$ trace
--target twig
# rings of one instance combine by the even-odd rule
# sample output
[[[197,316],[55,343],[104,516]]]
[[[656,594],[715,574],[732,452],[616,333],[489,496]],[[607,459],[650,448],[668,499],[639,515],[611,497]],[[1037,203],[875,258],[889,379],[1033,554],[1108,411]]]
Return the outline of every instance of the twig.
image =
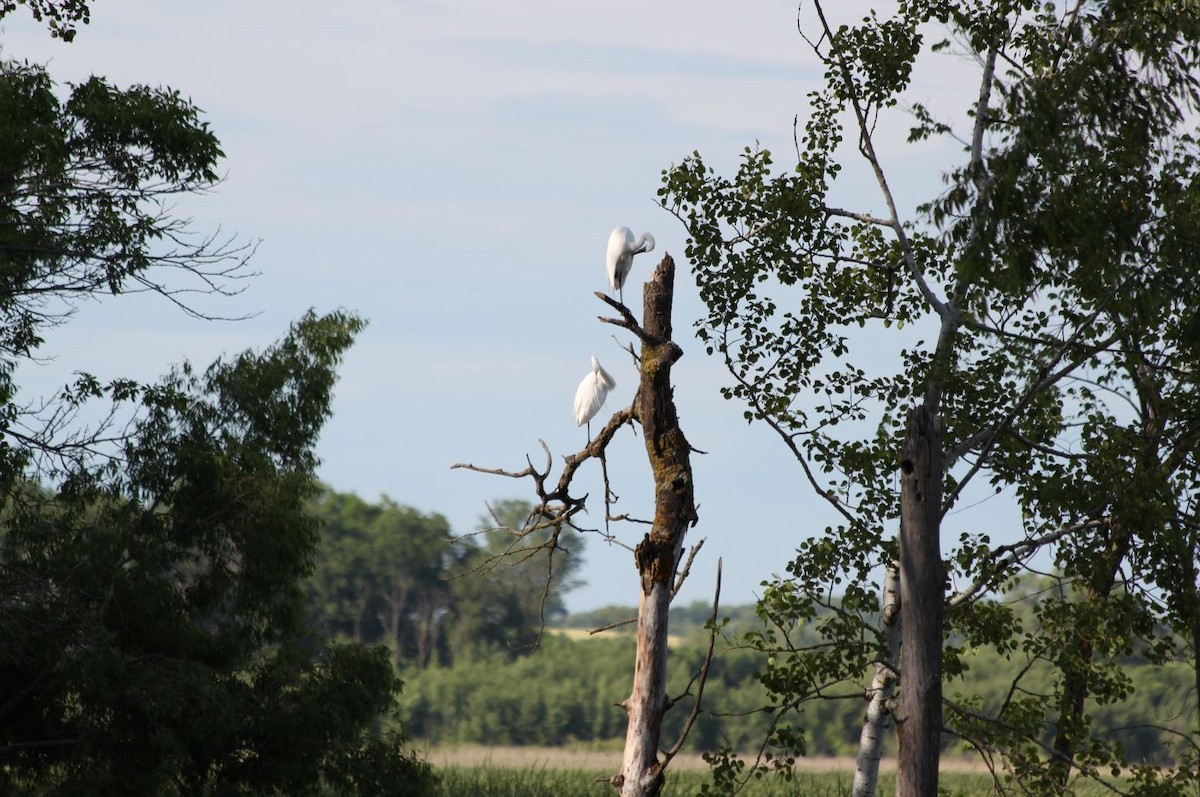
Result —
[[[598,316],[598,320],[602,323],[610,324],[624,328],[636,335],[643,344],[652,346],[664,343],[650,335],[638,322],[626,306],[602,292],[596,291],[595,295],[619,313],[621,318],[609,318],[602,316]]]
[[[722,567],[722,561],[719,557],[717,565],[716,585],[713,601],[713,609],[710,625],[709,643],[703,664],[697,676],[693,678],[693,683],[698,681],[695,701],[679,737],[670,750],[665,752],[662,766],[663,770],[680,750],[685,742],[701,710],[703,694],[711,664],[714,656],[715,642],[717,635],[717,620],[721,587]],[[691,683],[689,683],[686,693],[690,692]],[[698,544],[693,550],[693,554],[699,548]]]
[[[637,622],[637,617],[632,617],[623,620],[617,621],[601,627],[593,629],[587,632],[589,635],[593,635],[619,627],[635,623]]]
[[[1095,528],[1111,524],[1111,519],[1106,517],[1068,525],[1040,536],[1026,539],[1016,543],[998,547],[990,552],[987,558],[992,560],[988,570],[965,589],[956,593],[948,603],[948,610],[954,610],[960,608],[969,602],[989,584],[994,582],[1007,569],[1023,557],[1033,553],[1044,546],[1076,532],[1091,528]]]
[[[695,545],[690,548],[689,553],[683,568],[676,574],[676,580],[671,593],[671,598],[673,601],[677,594],[690,573],[690,569],[697,554],[702,547],[706,538],[701,538]]]

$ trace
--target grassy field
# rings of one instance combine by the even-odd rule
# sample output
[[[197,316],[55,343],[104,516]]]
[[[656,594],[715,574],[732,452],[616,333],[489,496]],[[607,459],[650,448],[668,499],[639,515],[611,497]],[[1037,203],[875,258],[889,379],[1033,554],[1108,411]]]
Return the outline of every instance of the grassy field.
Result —
[[[533,747],[490,747],[465,745],[461,746],[419,750],[421,757],[438,767],[518,769],[530,770],[557,769],[612,773],[620,770],[622,753],[619,745],[608,749],[596,749]],[[837,758],[808,757],[797,760],[796,768],[801,771],[831,774],[846,773],[848,777],[853,774],[854,760],[848,757]],[[987,774],[977,761],[942,757],[942,771],[958,774]],[[669,771],[707,772],[709,767],[699,755],[681,755],[672,760]],[[888,772],[894,765],[893,761],[886,759],[882,762],[881,771]]]
[[[607,781],[607,773],[590,771],[542,768],[519,769],[498,767],[450,767],[437,769],[442,779],[439,794],[451,797],[470,795],[474,797],[612,797],[617,791]],[[800,771],[790,783],[776,777],[752,781],[739,794],[745,797],[792,797],[799,794],[808,797],[842,797],[849,794],[853,775],[843,772]],[[962,773],[944,775],[941,794],[966,797],[991,794],[988,776]],[[710,783],[707,773],[693,770],[669,772],[664,792],[669,797],[688,797],[699,794],[703,784]],[[884,774],[880,778],[877,794],[893,794],[895,790],[894,775]]]
[[[441,778],[439,794],[451,797],[611,797],[617,792],[606,780],[620,768],[620,753],[546,748],[492,748],[471,747],[425,751],[425,755]],[[802,759],[791,783],[774,776],[752,781],[739,794],[743,797],[780,797],[800,794],[809,797],[843,797],[849,794],[853,776],[852,759]],[[958,761],[951,761],[941,775],[941,793],[947,797],[982,797],[993,793],[990,775]],[[671,762],[664,794],[670,797],[690,797],[700,794],[701,786],[711,782],[706,763],[697,757],[680,757]],[[885,766],[878,785],[877,795],[893,795],[895,788],[894,774]],[[1089,784],[1078,787],[1076,797],[1111,795],[1102,786]]]

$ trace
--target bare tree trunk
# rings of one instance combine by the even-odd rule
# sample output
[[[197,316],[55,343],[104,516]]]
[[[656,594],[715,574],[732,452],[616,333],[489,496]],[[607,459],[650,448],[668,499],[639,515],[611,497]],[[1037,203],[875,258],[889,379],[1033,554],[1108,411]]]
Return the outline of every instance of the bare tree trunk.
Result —
[[[387,605],[386,611],[377,611],[377,617],[384,626],[388,643],[392,651],[393,665],[398,667],[401,662],[401,649],[400,628],[403,615],[407,605],[410,592],[410,588],[393,585],[390,597],[384,601]]]
[[[894,562],[885,569],[881,616],[881,629],[890,651],[886,660],[878,662],[867,694],[868,704],[865,714],[856,761],[856,767],[851,797],[873,797],[876,791],[884,736],[888,727],[892,709],[899,645],[899,579],[898,564]]]
[[[637,648],[632,693],[623,704],[628,716],[627,733],[621,773],[614,781],[623,797],[646,797],[660,794],[664,780],[664,774],[658,758],[661,723],[666,704],[666,646],[670,583],[654,582],[649,593],[643,589],[639,604]],[[639,553],[644,549],[645,540],[638,548]]]
[[[940,524],[943,466],[940,434],[934,414],[923,404],[908,410],[906,439],[901,459],[900,581],[900,607],[902,638],[900,665],[900,696],[897,726],[899,744],[897,797],[937,797],[942,712],[941,665],[945,581],[940,552]]]
[[[361,597],[357,602],[352,628],[352,636],[355,641],[361,644],[366,644],[363,632],[363,620],[368,608],[370,599],[370,595],[365,589],[360,593]]]
[[[416,666],[418,670],[424,670],[429,666],[436,639],[436,626],[434,620],[437,604],[433,599],[426,599],[419,611],[419,621],[415,625],[415,636],[417,648],[417,655]]]
[[[644,292],[644,333],[641,354],[641,381],[635,402],[655,482],[656,506],[652,528],[635,550],[635,560],[640,576],[641,594],[639,604],[637,645],[632,694],[623,704],[629,718],[621,773],[612,779],[623,797],[649,797],[660,794],[664,781],[663,764],[658,760],[662,718],[667,708],[666,687],[668,616],[671,592],[687,529],[696,522],[689,444],[680,429],[670,381],[670,369],[683,353],[671,340],[671,317],[674,271],[674,260],[667,254],[656,269]]]

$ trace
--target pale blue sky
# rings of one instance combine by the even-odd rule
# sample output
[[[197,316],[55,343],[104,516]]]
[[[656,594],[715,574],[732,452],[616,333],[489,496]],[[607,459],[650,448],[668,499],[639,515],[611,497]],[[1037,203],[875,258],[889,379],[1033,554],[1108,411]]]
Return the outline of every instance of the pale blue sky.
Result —
[[[527,453],[541,464],[540,437],[557,456],[577,450],[586,440],[571,418],[572,396],[594,353],[619,382],[605,409],[624,407],[633,396],[637,374],[618,346],[627,338],[594,319],[606,309],[591,293],[605,288],[603,253],[610,229],[621,224],[654,233],[659,249],[636,260],[625,295],[639,308],[641,283],[664,251],[680,265],[675,329],[686,356],[675,369],[676,396],[684,431],[708,455],[694,459],[701,524],[690,534],[708,539],[682,600],[710,599],[717,557],[724,558],[724,603],[749,603],[762,580],[783,569],[801,538],[832,520],[772,432],[743,422],[740,408],[719,398],[724,371],[690,336],[699,307],[683,256],[683,227],[653,202],[662,170],[697,149],[718,168],[730,170],[743,147],[760,141],[788,164],[793,122],[822,72],[796,32],[796,4],[785,1],[523,2],[364,0],[349,4],[289,0],[101,1],[73,44],[59,43],[18,9],[0,36],[5,56],[45,63],[60,83],[100,74],[119,84],[169,85],[198,104],[224,145],[226,181],[210,195],[179,202],[199,231],[221,230],[262,242],[251,266],[260,273],[238,299],[205,305],[216,314],[258,313],[238,323],[200,323],[147,296],[87,305],[44,349],[58,358],[25,377],[27,384],[53,389],[75,369],[150,379],[184,356],[198,362],[273,340],[307,309],[352,309],[371,321],[344,365],[333,417],[321,439],[322,477],[335,488],[445,514],[457,533],[473,530],[489,499],[532,497],[526,483],[450,469],[453,462],[520,469]],[[632,555],[592,537],[586,551],[585,586],[567,597],[572,610],[637,601]],[[653,510],[641,437],[624,432],[609,459],[622,511],[649,518]],[[906,150],[900,124],[883,154],[907,178],[899,183],[902,202],[924,199],[950,155],[934,145]],[[971,67],[949,58],[918,78],[913,97],[926,102],[971,95]],[[842,190],[847,204],[880,213],[877,194],[853,166]],[[601,496],[598,473],[576,488]],[[631,546],[643,530],[629,527],[616,533]],[[603,519],[597,502],[590,523]]]

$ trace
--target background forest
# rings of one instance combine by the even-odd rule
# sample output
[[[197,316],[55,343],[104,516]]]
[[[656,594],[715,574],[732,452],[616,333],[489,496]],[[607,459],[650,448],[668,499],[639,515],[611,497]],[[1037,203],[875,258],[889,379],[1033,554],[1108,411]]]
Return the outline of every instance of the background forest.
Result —
[[[568,616],[562,603],[579,556],[574,550],[542,601],[547,575],[545,550],[515,561],[494,558],[509,547],[513,534],[488,517],[480,519],[480,532],[456,537],[442,516],[423,513],[385,498],[371,503],[353,495],[325,491],[313,506],[324,527],[317,568],[309,583],[308,616],[316,631],[389,647],[406,684],[400,714],[405,730],[425,744],[590,745],[619,749],[625,733],[625,715],[617,705],[627,694],[636,608],[615,606]],[[762,680],[768,657],[749,642],[768,627],[754,605],[719,607],[717,653],[709,673],[703,708],[685,748],[696,753],[731,749],[752,754],[771,733],[775,719],[771,689]],[[1088,706],[1099,735],[1119,743],[1130,760],[1157,765],[1176,763],[1179,744],[1196,722],[1192,675],[1186,664],[1152,667],[1138,651],[1131,651],[1117,662],[1127,679],[1120,699]],[[699,602],[672,608],[671,696],[681,698],[666,718],[665,737],[676,738],[689,712],[710,636],[712,606]],[[805,705],[795,724],[807,755],[852,757],[857,750],[865,702],[862,693],[842,688]],[[963,671],[947,684],[947,694],[977,695],[984,710],[995,710],[1006,698],[1021,665],[985,648],[967,649],[957,640]],[[1028,633],[1037,633],[1039,601],[1044,594],[1064,598],[1065,581],[1032,575],[1007,595]],[[492,503],[497,517],[509,528],[519,526],[530,505],[512,500]],[[1052,667],[1034,664],[1022,688],[1034,693],[1051,689]],[[798,628],[794,642],[803,647],[821,642],[815,623]],[[951,755],[968,751],[963,741],[947,733],[942,748]]]

